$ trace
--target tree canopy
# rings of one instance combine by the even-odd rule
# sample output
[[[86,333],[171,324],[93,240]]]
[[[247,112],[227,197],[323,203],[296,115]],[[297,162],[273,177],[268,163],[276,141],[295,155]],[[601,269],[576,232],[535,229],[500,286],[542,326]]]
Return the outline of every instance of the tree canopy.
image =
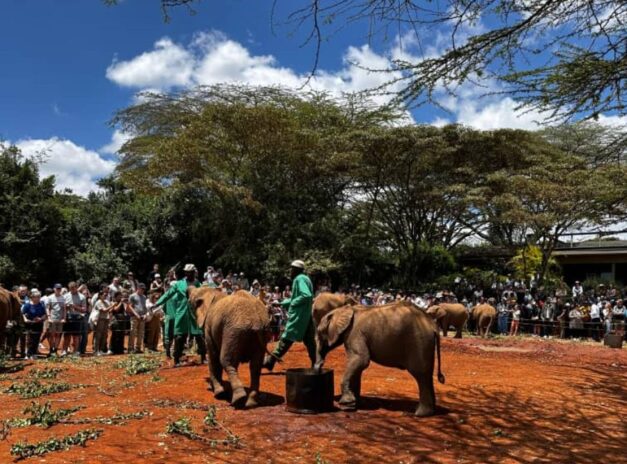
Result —
[[[542,279],[550,269],[552,253],[562,233],[575,228],[612,225],[627,218],[627,167],[623,153],[616,148],[604,150],[611,136],[594,122],[563,126],[540,132],[505,129],[483,132],[456,125],[442,127],[403,125],[398,112],[388,107],[375,107],[360,96],[348,95],[340,100],[321,93],[299,93],[279,88],[216,85],[173,94],[147,94],[116,114],[111,124],[133,136],[121,148],[121,159],[114,176],[100,180],[101,191],[84,198],[68,192],[54,193],[54,178],[39,179],[37,160],[23,158],[15,147],[3,147],[0,156],[0,226],[4,232],[0,248],[0,280],[51,283],[52,279],[78,278],[94,284],[131,269],[141,274],[155,261],[169,266],[178,262],[210,263],[227,271],[241,271],[276,282],[284,278],[290,259],[306,259],[310,272],[339,284],[358,283],[417,288],[457,270],[457,253],[471,240],[508,248],[512,256],[519,250],[534,250],[534,266]]]

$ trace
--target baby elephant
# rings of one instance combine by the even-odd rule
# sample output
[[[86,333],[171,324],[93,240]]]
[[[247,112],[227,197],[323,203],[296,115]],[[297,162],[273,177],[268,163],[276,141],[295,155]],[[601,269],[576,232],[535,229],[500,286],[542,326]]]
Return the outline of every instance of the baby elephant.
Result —
[[[419,404],[415,414],[419,416],[433,415],[435,411],[435,395],[433,381],[434,357],[437,348],[438,366],[438,380],[443,384],[445,380],[440,370],[440,351],[439,334],[433,320],[422,311],[410,303],[402,302],[377,307],[345,306],[334,310],[322,318],[317,330],[317,352],[316,368],[320,369],[328,352],[344,343],[347,356],[347,365],[342,381],[341,389],[340,408],[344,410],[355,410],[360,396],[361,378],[362,373],[372,361],[385,366],[407,370],[416,379],[419,389]]]

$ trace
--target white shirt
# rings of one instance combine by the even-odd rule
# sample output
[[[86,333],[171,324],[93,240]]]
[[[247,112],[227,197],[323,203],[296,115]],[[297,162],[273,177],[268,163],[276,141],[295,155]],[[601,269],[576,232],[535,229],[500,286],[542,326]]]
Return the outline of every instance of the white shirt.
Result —
[[[596,318],[600,318],[600,309],[598,305],[596,304],[592,304],[590,308],[590,316],[592,319]]]
[[[572,289],[572,293],[573,297],[576,297],[582,294],[583,292],[583,288],[580,284],[579,286],[575,285]]]

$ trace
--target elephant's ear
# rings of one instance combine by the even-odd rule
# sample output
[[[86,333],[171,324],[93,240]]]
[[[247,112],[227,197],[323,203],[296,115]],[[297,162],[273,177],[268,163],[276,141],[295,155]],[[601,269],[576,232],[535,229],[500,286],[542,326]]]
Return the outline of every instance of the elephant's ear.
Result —
[[[446,311],[443,307],[439,306],[438,305],[438,309],[436,311],[436,319],[438,320],[446,316],[447,315]]]
[[[350,306],[347,306],[336,309],[330,313],[328,325],[328,342],[331,347],[339,340],[341,336],[348,328],[353,320],[354,311]]]
[[[206,292],[202,298],[196,298],[193,303],[195,307],[196,313],[197,324],[199,328],[204,328],[208,314],[209,314],[209,309],[216,299],[216,296],[214,292]]]

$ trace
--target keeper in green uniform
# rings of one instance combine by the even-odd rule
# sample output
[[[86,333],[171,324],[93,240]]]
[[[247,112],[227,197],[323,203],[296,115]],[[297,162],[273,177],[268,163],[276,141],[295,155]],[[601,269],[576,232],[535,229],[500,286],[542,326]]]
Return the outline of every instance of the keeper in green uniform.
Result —
[[[271,371],[276,361],[281,359],[294,343],[302,341],[306,347],[313,367],[316,356],[315,329],[312,317],[313,287],[311,280],[305,273],[305,265],[303,261],[297,260],[291,263],[292,293],[291,297],[281,302],[282,306],[287,309],[287,321],[286,326],[277,346],[271,355],[266,355],[264,360],[263,367]]]
[[[196,279],[196,267],[192,264],[187,264],[184,268],[185,278],[177,281],[159,298],[155,305],[158,306],[166,304],[166,328],[172,323],[172,331],[174,338],[174,351],[173,356],[176,367],[180,365],[180,361],[186,340],[190,336],[195,338],[198,346],[198,350],[201,357],[201,362],[204,362],[206,350],[201,330],[197,326],[196,319],[188,300],[188,287],[199,287],[200,283]]]

